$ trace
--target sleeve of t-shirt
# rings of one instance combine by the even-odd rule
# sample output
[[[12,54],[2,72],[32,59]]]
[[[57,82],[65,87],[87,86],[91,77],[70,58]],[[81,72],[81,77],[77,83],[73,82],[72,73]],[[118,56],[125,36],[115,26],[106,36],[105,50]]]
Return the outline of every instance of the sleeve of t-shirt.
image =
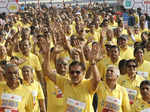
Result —
[[[44,94],[41,86],[39,82],[37,82],[38,84],[38,99],[44,99]]]
[[[35,64],[35,70],[37,71],[41,71],[42,70],[40,62],[38,57],[36,55]]]
[[[56,84],[62,91],[63,93],[64,91],[64,87],[65,83],[69,80],[64,77],[65,76],[56,75]]]

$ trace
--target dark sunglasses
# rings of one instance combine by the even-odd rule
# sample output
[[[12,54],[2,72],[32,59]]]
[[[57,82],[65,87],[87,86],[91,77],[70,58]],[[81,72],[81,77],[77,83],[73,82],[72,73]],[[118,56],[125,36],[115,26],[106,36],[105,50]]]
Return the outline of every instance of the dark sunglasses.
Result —
[[[127,67],[132,68],[130,67],[136,68],[136,65],[128,65]]]
[[[70,71],[70,74],[75,74],[75,73],[79,75],[81,72],[79,71]]]

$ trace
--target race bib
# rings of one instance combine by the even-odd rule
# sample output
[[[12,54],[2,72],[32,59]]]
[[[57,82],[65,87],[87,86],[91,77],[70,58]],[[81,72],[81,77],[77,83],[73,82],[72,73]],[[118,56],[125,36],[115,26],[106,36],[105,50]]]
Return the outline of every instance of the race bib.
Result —
[[[134,104],[133,103],[137,94],[137,91],[135,90],[131,90],[133,89],[126,88],[126,90],[127,90],[130,102],[130,104]]]
[[[102,111],[103,112],[118,112],[120,110],[121,102],[119,99],[111,96],[107,96],[107,97],[104,103],[104,107]]]
[[[38,91],[32,91],[33,101],[34,106],[36,103],[36,98],[38,93],[36,92]]]
[[[150,112],[150,108],[148,108],[141,111],[142,112]]]
[[[56,98],[62,98],[63,97],[63,93],[62,93],[61,89],[60,89],[56,86],[55,85],[56,91]]]
[[[11,94],[3,93],[1,97],[2,103],[0,108],[0,112],[2,111],[3,112],[18,112],[18,109],[17,111],[18,107],[20,101],[21,103],[22,98],[23,97]]]
[[[84,108],[85,110],[86,104],[84,103],[79,101],[69,98],[67,100],[67,104],[66,111],[64,112],[83,112]]]
[[[148,72],[146,72],[138,71],[137,74],[145,78],[146,79],[148,79]]]

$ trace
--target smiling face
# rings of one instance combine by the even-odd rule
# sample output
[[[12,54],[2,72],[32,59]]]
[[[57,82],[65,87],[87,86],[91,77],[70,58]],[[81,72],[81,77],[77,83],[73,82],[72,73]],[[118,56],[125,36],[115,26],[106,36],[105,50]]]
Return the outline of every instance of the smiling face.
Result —
[[[28,82],[31,82],[33,79],[33,72],[31,67],[25,66],[22,68],[23,79]]]
[[[120,55],[120,50],[119,52],[118,48],[114,47],[112,48],[110,48],[109,53],[110,51],[110,56],[112,60],[117,60],[118,59]]]
[[[19,75],[19,68],[15,65],[11,65],[13,66],[8,66],[7,69],[5,76],[6,81],[8,85],[9,85],[13,88],[17,88],[18,87],[19,79],[18,81]]]
[[[123,49],[124,48],[126,48],[127,44],[127,39],[120,38],[118,41],[118,46]]]
[[[76,85],[80,83],[83,79],[83,71],[81,66],[79,65],[72,65],[74,66],[70,67],[69,74],[71,80],[74,85]]]
[[[29,53],[30,51],[30,45],[28,40],[24,40],[26,41],[21,42],[21,50],[23,54]]]
[[[129,76],[137,75],[136,74],[136,63],[132,61],[128,63],[127,64],[127,72]]]

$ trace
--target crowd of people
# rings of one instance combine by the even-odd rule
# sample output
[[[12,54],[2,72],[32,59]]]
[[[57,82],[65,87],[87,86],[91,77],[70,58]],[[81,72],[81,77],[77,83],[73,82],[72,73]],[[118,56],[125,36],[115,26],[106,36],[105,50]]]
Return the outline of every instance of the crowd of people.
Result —
[[[44,7],[38,8],[32,7],[28,7],[24,10],[20,10],[16,13],[4,14],[0,14],[0,112],[150,112],[150,49],[150,39],[149,18],[148,14],[143,13],[139,7],[137,10],[131,9],[120,8],[119,12],[113,7],[108,4],[93,4],[92,3],[81,7],[79,5],[73,6],[64,4],[64,7]],[[124,13],[128,14],[128,19],[124,22]]]

